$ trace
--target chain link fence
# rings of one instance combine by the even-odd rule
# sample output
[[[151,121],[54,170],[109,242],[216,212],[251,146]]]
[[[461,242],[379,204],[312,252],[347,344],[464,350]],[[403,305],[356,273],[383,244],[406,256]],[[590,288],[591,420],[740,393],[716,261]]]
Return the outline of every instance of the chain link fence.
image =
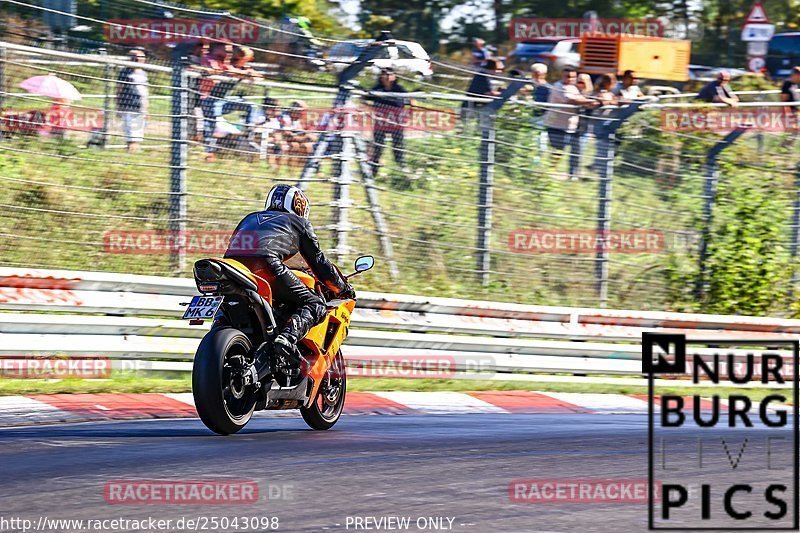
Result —
[[[745,133],[720,150],[723,134],[672,131],[663,124],[663,109],[676,103],[648,103],[624,118],[626,107],[586,114],[574,146],[553,146],[542,123],[543,106],[532,101],[525,90],[486,100],[465,95],[469,70],[438,64],[447,80],[398,75],[411,92],[411,120],[400,139],[386,132],[378,138],[365,97],[375,81],[373,68],[364,69],[346,87],[336,81],[337,70],[321,71],[312,85],[266,76],[252,82],[207,76],[186,65],[152,62],[138,66],[147,73],[148,103],[143,137],[131,149],[119,103],[129,82],[121,73],[133,65],[126,56],[98,52],[79,54],[0,42],[0,105],[3,115],[0,143],[0,265],[187,276],[195,259],[224,253],[228,234],[245,214],[262,209],[267,190],[276,183],[305,181],[312,204],[312,219],[324,244],[340,263],[369,252],[380,259],[376,271],[358,282],[361,289],[559,305],[695,310],[721,282],[737,284],[723,264],[726,253],[742,252],[728,261],[764,263],[764,277],[788,296],[776,305],[782,313],[790,308],[797,243],[797,145],[793,133]],[[82,94],[80,100],[59,102],[24,91],[20,85],[30,77],[51,74],[71,83]],[[202,83],[233,85],[218,103],[237,102],[211,122],[201,100]],[[349,121],[321,153],[317,144],[327,133],[325,115]],[[346,91],[348,112],[340,112],[342,91]],[[747,211],[767,213],[771,224]],[[550,105],[550,113],[573,111]],[[755,227],[743,227],[735,221],[750,220]],[[506,86],[515,81],[498,76]],[[376,148],[384,153],[376,164]],[[735,275],[752,275],[752,268]]]

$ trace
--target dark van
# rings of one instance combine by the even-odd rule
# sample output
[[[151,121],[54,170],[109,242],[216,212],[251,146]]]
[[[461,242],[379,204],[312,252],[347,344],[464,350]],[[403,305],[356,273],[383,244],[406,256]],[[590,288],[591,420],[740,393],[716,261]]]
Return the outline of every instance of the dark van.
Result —
[[[791,68],[800,64],[800,32],[793,32],[774,35],[769,43],[768,50],[768,54],[766,58],[766,68],[772,78],[787,78],[791,73]]]

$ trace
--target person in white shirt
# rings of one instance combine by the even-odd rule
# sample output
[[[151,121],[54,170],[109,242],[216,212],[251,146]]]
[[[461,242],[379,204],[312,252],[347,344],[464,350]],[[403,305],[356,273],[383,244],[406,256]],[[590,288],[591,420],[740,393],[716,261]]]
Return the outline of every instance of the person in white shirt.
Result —
[[[632,101],[637,99],[644,98],[644,94],[638,84],[638,78],[633,70],[626,70],[623,74],[622,79],[612,91],[619,99],[623,103]]]
[[[580,107],[589,108],[597,107],[600,103],[595,99],[582,95],[576,84],[578,76],[574,69],[566,68],[562,71],[562,80],[554,84],[549,94],[548,103],[553,104],[566,104],[573,107],[554,107],[547,110],[544,120],[553,154],[553,160],[556,164],[565,151],[566,146],[570,146],[569,173],[569,179],[577,179],[580,165],[580,145],[578,135],[578,131],[580,120]]]

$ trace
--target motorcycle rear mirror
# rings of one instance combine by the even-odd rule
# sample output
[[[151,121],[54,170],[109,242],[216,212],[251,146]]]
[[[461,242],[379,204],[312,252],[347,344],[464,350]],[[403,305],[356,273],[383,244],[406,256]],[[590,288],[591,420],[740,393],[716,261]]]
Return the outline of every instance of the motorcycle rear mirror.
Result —
[[[374,257],[370,255],[366,255],[360,257],[356,259],[354,266],[357,273],[361,273],[370,269],[374,266],[375,262]]]

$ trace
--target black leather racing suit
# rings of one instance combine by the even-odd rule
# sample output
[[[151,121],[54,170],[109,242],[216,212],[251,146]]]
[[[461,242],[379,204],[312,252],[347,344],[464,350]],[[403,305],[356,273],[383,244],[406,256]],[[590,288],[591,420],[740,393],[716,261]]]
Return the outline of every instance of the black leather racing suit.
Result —
[[[271,284],[274,298],[279,301],[295,308],[294,313],[280,333],[286,336],[293,344],[304,337],[310,329],[322,321],[326,313],[325,303],[321,297],[313,292],[285,265],[284,261],[299,253],[319,280],[337,295],[349,286],[345,279],[320,250],[319,242],[309,221],[297,215],[279,211],[265,211],[248,214],[238,225],[224,257],[260,257],[276,279]]]

